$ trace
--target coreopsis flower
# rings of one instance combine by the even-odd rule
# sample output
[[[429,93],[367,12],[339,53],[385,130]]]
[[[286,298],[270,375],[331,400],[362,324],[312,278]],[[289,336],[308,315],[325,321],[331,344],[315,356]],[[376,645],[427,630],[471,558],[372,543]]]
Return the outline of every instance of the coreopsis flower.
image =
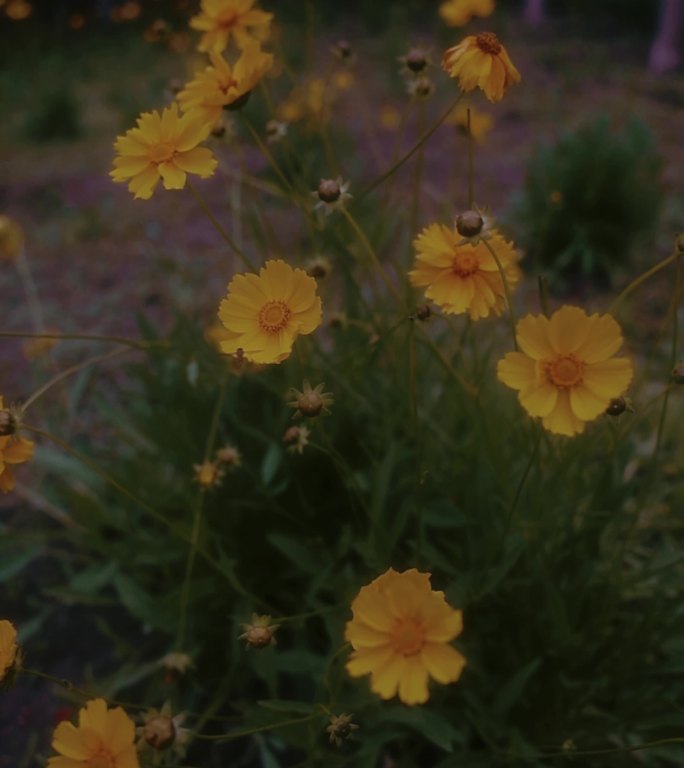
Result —
[[[245,639],[247,648],[262,649],[270,645],[275,643],[274,633],[279,629],[279,625],[271,624],[271,617],[267,615],[260,615],[253,613],[251,619],[251,623],[243,623],[240,625],[244,631],[237,639]]]
[[[114,170],[109,173],[115,182],[129,182],[128,187],[136,199],[149,199],[161,179],[166,189],[180,189],[185,186],[187,173],[196,174],[203,178],[211,176],[217,167],[217,162],[210,149],[197,146],[208,137],[211,126],[191,114],[179,115],[178,104],[174,103],[160,114],[156,111],[144,113],[138,118],[137,126],[127,131],[125,135],[118,137],[114,145],[118,154],[114,161]]]
[[[231,66],[221,54],[214,51],[209,51],[211,65],[195,76],[177,96],[181,109],[185,112],[203,122],[213,125],[220,121],[223,109],[233,109],[244,104],[249,94],[266,72],[273,66],[273,55],[263,52],[257,41],[250,41],[244,48],[235,64]]]
[[[280,363],[290,355],[294,341],[299,334],[310,334],[319,326],[322,313],[321,300],[316,294],[316,281],[300,269],[294,269],[281,260],[270,260],[261,268],[259,274],[236,274],[228,286],[228,296],[220,303],[219,318],[231,336],[220,342],[221,350],[228,354],[234,354],[241,350],[245,359],[258,363]]]
[[[528,315],[517,323],[516,336],[520,351],[508,353],[497,365],[498,378],[506,385],[519,391],[519,401],[530,416],[542,418],[542,425],[551,432],[570,436],[583,432],[586,422],[593,420],[606,411],[612,400],[622,395],[632,379],[633,369],[630,359],[613,357],[623,343],[620,327],[610,315],[587,315],[584,310],[573,306],[564,306],[549,317]]]
[[[353,715],[343,713],[338,716],[333,715],[330,719],[330,723],[325,730],[329,735],[330,744],[331,743],[338,747],[342,745],[343,741],[349,738],[354,731],[359,729],[358,725],[352,722]]]
[[[212,51],[223,52],[232,36],[238,48],[244,49],[251,40],[263,41],[267,39],[273,14],[262,11],[254,8],[255,0],[201,0],[200,6],[201,12],[190,20],[191,27],[204,33],[198,46],[200,52]]]
[[[447,0],[439,6],[439,14],[442,19],[448,26],[455,27],[460,27],[465,25],[470,21],[473,16],[483,17],[487,17],[493,13],[495,4],[493,0]]]
[[[475,142],[482,143],[492,126],[493,121],[490,115],[463,104],[459,103],[452,111],[445,121],[448,124],[454,125],[462,134],[468,136],[468,109],[470,109],[470,132]]]
[[[207,489],[213,488],[219,486],[223,479],[224,473],[217,461],[205,461],[200,464],[193,465],[195,476],[195,480],[202,488]]]
[[[351,605],[353,617],[346,625],[345,636],[354,649],[347,663],[347,669],[352,678],[371,674],[371,689],[385,700],[398,695],[402,702],[411,705],[427,702],[429,696],[428,681],[430,677],[443,684],[457,681],[466,663],[464,656],[449,643],[462,632],[462,613],[448,605],[443,592],[432,590],[429,573],[420,573],[415,568],[400,573],[390,569],[361,590]]]
[[[11,262],[16,260],[21,254],[24,244],[24,235],[21,226],[13,219],[6,215],[0,214],[0,261],[6,261]]]
[[[15,669],[20,657],[20,652],[17,640],[17,632],[15,626],[8,620],[4,619],[0,621],[0,684],[10,677],[13,669]]]
[[[447,314],[459,314],[468,312],[473,320],[502,313],[506,305],[505,290],[502,278],[495,260],[487,245],[495,252],[502,266],[510,290],[516,285],[521,276],[517,263],[519,257],[512,244],[508,242],[495,230],[490,230],[486,243],[481,239],[471,241],[463,238],[456,230],[434,223],[425,228],[414,242],[417,253],[415,267],[409,274],[411,284],[418,287],[426,286],[425,297],[433,301]]]
[[[76,728],[71,722],[61,722],[54,731],[52,746],[59,756],[51,757],[47,763],[47,768],[136,768],[140,767],[134,742],[135,738],[135,725],[122,708],[108,709],[106,703],[102,698],[89,701],[79,712],[79,724]]]
[[[288,446],[287,448],[288,452],[302,454],[305,448],[309,443],[309,439],[311,432],[306,426],[292,426],[287,429],[284,434],[282,440]]]
[[[33,442],[21,437],[16,433],[17,427],[17,417],[12,409],[5,410],[2,397],[0,395],[0,413],[2,417],[0,423],[5,425],[1,431],[6,434],[0,435],[0,492],[7,493],[15,487],[15,481],[12,466],[29,461],[33,456],[35,446]]]
[[[184,714],[173,715],[170,702],[166,701],[160,710],[151,709],[142,714],[142,724],[135,729],[138,739],[136,745],[138,751],[151,750],[158,752],[170,750],[182,756],[190,737],[190,732],[180,727],[186,718]]]
[[[293,387],[289,390],[288,395],[291,399],[286,403],[289,406],[296,409],[292,418],[312,418],[318,416],[323,412],[330,413],[328,406],[334,404],[334,399],[331,393],[323,391],[325,387],[324,383],[319,384],[313,389],[306,378],[303,382],[303,390],[301,391]]]
[[[340,176],[335,179],[321,179],[317,189],[311,192],[311,196],[318,200],[313,210],[321,211],[327,216],[344,206],[346,200],[351,199],[352,195],[348,193],[349,181],[344,182]]]
[[[458,78],[460,88],[466,92],[473,90],[479,86],[491,102],[501,100],[507,87],[521,80],[520,74],[511,61],[506,50],[494,33],[484,32],[466,37],[460,44],[446,50],[442,59],[442,68],[453,78]]]

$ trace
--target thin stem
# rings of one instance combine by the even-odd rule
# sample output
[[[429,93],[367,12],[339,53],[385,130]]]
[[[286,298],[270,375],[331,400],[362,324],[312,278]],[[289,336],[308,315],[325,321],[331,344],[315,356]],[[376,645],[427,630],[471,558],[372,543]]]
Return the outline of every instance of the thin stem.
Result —
[[[425,341],[435,354],[442,365],[445,369],[471,397],[478,398],[479,392],[476,387],[464,379],[456,370],[451,363],[445,356],[442,351],[421,324],[419,327]]]
[[[414,476],[414,498],[417,534],[416,541],[416,560],[418,565],[424,546],[424,519],[421,495],[422,468],[423,464],[422,437],[418,412],[417,375],[415,325],[416,321],[412,317],[409,321],[408,360],[409,406],[413,438],[415,447]]]
[[[513,341],[514,348],[517,352],[518,348],[516,333],[516,323],[512,305],[510,292],[507,278],[501,262],[499,258],[487,239],[482,238],[482,241],[489,252],[492,256],[497,266],[503,285],[508,311],[509,320]]]
[[[344,206],[340,210],[351,226],[371,260],[374,266],[380,275],[389,291],[403,304],[403,300],[399,291],[387,274],[369,240],[355,219]]]
[[[357,199],[362,198],[379,186],[415,154],[432,135],[438,129],[451,113],[462,97],[462,95],[460,95],[440,117],[435,124],[422,135],[412,149],[391,165],[392,166],[378,178],[362,190]]]
[[[237,256],[241,259],[244,265],[251,271],[256,271],[255,267],[245,253],[241,250],[216,218],[201,195],[190,180],[188,178],[187,184],[194,197],[217,231],[223,239]]]
[[[187,618],[191,581],[199,543],[199,538],[202,522],[206,487],[200,486],[195,502],[193,513],[193,525],[190,540],[190,544],[183,583],[181,592],[179,625],[177,647],[182,649],[184,643],[187,626]],[[213,452],[228,381],[228,375],[224,375],[212,415],[212,419],[205,447],[203,462],[206,463]]]
[[[90,358],[83,362],[70,367],[58,374],[41,387],[28,398],[22,405],[22,410],[25,411],[43,395],[54,386],[71,375],[92,365],[95,365],[130,351],[128,348],[114,350],[108,353]]]
[[[421,189],[420,188],[424,165],[424,143],[418,151],[413,182],[413,193],[411,223],[410,233],[415,233],[418,226],[419,206]],[[424,133],[425,123],[425,104],[424,100],[420,100],[418,107],[418,132],[420,136]]]
[[[516,490],[510,507],[502,540],[501,549],[504,546],[509,534],[518,504],[528,477],[535,462],[537,457],[543,431],[541,424],[537,424],[537,433],[534,445],[527,464]]]
[[[122,344],[138,349],[148,349],[157,346],[162,347],[169,346],[169,343],[165,341],[151,342],[145,342],[118,336],[82,334],[64,334],[56,332],[42,332],[38,333],[19,331],[0,331],[0,338],[31,338],[85,341],[105,341]]]
[[[669,265],[677,258],[677,254],[673,253],[668,257],[657,264],[636,278],[630,283],[626,287],[614,300],[610,306],[608,312],[610,315],[614,314],[619,304],[631,293],[652,276]]]
[[[256,727],[226,734],[206,734],[192,733],[193,738],[197,739],[217,742],[224,741],[229,741],[272,730],[282,727],[309,722],[322,716],[325,713],[317,712],[312,713],[312,714],[302,717]]]
[[[82,696],[86,699],[104,698],[110,704],[127,708],[141,710],[146,708],[146,705],[142,705],[109,698],[78,687],[66,679],[57,677],[41,671],[24,667],[20,668],[21,673],[49,681],[67,690],[72,691]]]

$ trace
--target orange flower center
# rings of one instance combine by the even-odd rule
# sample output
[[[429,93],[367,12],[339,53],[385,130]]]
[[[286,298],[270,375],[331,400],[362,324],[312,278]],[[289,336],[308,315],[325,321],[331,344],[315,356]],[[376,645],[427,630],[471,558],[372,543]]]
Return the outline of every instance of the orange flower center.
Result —
[[[485,32],[476,36],[476,46],[483,52],[492,55],[497,55],[502,51],[502,46],[495,34],[490,32]]]
[[[268,333],[275,333],[282,330],[287,324],[291,316],[291,311],[285,302],[278,300],[273,300],[266,303],[261,309],[258,315],[258,321],[261,328]]]
[[[83,763],[84,768],[116,768],[116,763],[110,752],[105,748],[100,748],[97,753],[94,754]]]
[[[233,10],[226,10],[217,18],[218,26],[224,29],[228,29],[235,25],[238,20],[238,15],[237,11]]]
[[[412,618],[404,618],[396,621],[391,634],[391,642],[395,651],[405,656],[415,655],[420,651],[424,643],[424,631],[421,623]]]
[[[466,277],[471,275],[478,271],[479,267],[479,261],[473,253],[459,251],[454,256],[452,263],[452,268],[453,272],[461,277]]]
[[[164,162],[172,158],[175,152],[174,146],[166,142],[162,142],[150,148],[149,156],[152,162],[159,164]]]
[[[567,355],[559,355],[553,360],[545,364],[545,373],[549,382],[559,389],[567,389],[582,383],[584,368],[584,363],[576,358],[572,353]]]
[[[225,96],[231,88],[238,86],[238,81],[233,78],[229,76],[229,77],[222,81],[219,86],[220,90]]]

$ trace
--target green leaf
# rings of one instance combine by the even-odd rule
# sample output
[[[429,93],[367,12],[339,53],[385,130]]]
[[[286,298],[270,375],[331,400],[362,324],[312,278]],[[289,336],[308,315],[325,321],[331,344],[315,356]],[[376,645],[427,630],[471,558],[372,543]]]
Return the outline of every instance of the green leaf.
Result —
[[[265,487],[270,485],[282,463],[284,453],[281,447],[276,443],[270,443],[262,462],[260,473],[262,483]]]
[[[432,743],[451,753],[454,742],[459,742],[463,740],[462,734],[447,720],[441,715],[436,712],[422,708],[405,709],[392,707],[383,712],[379,719],[409,726],[420,733]]]
[[[494,711],[500,715],[506,714],[520,698],[528,682],[537,670],[541,663],[541,658],[537,657],[516,672],[500,690],[493,707]]]

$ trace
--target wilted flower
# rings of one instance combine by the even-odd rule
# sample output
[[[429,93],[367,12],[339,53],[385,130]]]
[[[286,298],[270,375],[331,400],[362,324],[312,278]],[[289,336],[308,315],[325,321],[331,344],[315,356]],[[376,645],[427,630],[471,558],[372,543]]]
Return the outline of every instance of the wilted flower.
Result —
[[[296,409],[293,418],[302,418],[300,417],[312,418],[318,416],[321,412],[330,413],[328,407],[334,403],[334,399],[331,393],[322,391],[325,387],[324,383],[318,384],[313,390],[309,382],[306,378],[303,382],[303,392],[293,388],[289,389],[288,396],[292,399],[287,402],[287,405]]]
[[[407,91],[409,95],[419,99],[427,99],[435,92],[435,86],[432,80],[428,76],[422,75],[411,79],[407,83]]]
[[[519,401],[530,416],[542,418],[542,425],[551,432],[570,436],[583,432],[586,422],[593,420],[606,411],[612,399],[622,395],[632,379],[633,369],[630,359],[613,357],[623,342],[620,326],[610,315],[587,315],[582,309],[572,306],[563,306],[550,317],[528,315],[517,323],[516,336],[521,351],[508,353],[498,364],[497,373],[500,380],[508,386],[519,391]]]
[[[307,261],[305,265],[305,269],[308,275],[316,279],[322,279],[326,277],[330,274],[332,267],[329,259],[323,256],[315,256]]]
[[[170,652],[160,659],[159,664],[161,666],[168,672],[184,674],[195,665],[192,659],[188,654],[180,652]]]
[[[232,36],[238,48],[243,49],[254,39],[262,41],[268,37],[270,23],[274,15],[254,8],[255,0],[201,0],[200,6],[201,12],[190,20],[191,27],[204,33],[198,47],[201,52],[212,51],[223,52]]]
[[[101,698],[89,701],[85,707],[80,710],[78,728],[69,722],[61,722],[54,731],[52,746],[61,756],[49,758],[46,768],[82,768],[86,766],[90,768],[139,768],[139,762],[134,743],[135,735],[135,725],[120,706],[109,710],[105,701]]]
[[[251,623],[243,623],[240,625],[245,631],[240,635],[238,639],[245,639],[247,648],[261,649],[267,646],[275,643],[274,634],[280,625],[270,625],[271,617],[267,615],[260,615],[253,613],[251,619]]]
[[[311,433],[311,432],[306,426],[292,426],[287,429],[282,437],[283,441],[288,447],[288,452],[302,454],[306,446],[309,442],[308,439]]]
[[[402,702],[411,705],[425,703],[429,699],[428,682],[429,676],[444,684],[457,681],[466,663],[465,657],[449,643],[462,632],[462,614],[448,605],[443,592],[432,590],[430,583],[430,574],[411,569],[400,573],[390,569],[362,589],[352,603],[353,619],[346,624],[345,638],[351,643],[354,650],[347,663],[347,669],[352,678],[371,674],[371,689],[385,700],[398,694]]]
[[[479,86],[491,102],[501,100],[507,87],[520,81],[520,74],[511,61],[506,50],[495,35],[489,31],[478,34],[466,37],[462,42],[446,51],[442,60],[442,68],[453,78],[458,78],[460,88],[467,93]]]
[[[414,76],[422,74],[432,63],[429,51],[421,47],[412,48],[407,54],[397,59],[403,64],[401,72],[410,76]]]
[[[232,337],[220,343],[223,352],[233,354],[242,348],[245,359],[259,363],[280,363],[290,355],[294,341],[298,335],[312,333],[320,323],[322,311],[320,298],[316,294],[316,281],[300,269],[294,269],[281,260],[267,261],[258,274],[239,274],[234,276],[229,285],[227,298],[222,301],[219,310],[219,318]]]
[[[329,735],[330,742],[337,746],[341,746],[344,740],[348,739],[354,731],[359,729],[358,725],[352,722],[353,715],[343,713],[338,716],[333,715],[330,719],[330,723],[325,730]]]
[[[210,150],[197,145],[209,136],[211,125],[189,114],[179,116],[177,104],[173,103],[160,114],[156,111],[144,113],[138,118],[137,126],[118,138],[114,145],[118,154],[114,161],[114,170],[109,174],[116,183],[129,181],[128,188],[138,199],[149,199],[161,179],[166,189],[181,189],[185,186],[187,173],[196,174],[203,178],[211,176],[217,167],[217,162]]]

